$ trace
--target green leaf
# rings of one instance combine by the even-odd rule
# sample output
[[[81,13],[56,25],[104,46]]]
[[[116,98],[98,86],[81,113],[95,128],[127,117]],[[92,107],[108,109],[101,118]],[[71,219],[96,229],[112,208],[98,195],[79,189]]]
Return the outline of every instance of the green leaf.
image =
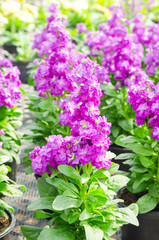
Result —
[[[95,169],[95,170],[91,176],[91,178],[105,178],[103,179],[108,178],[110,177],[110,174],[107,170],[103,169]]]
[[[83,201],[78,199],[71,198],[64,195],[60,195],[58,196],[57,196],[53,202],[53,209],[61,211],[62,210],[70,208],[76,208],[80,207]]]
[[[124,135],[120,135],[120,137],[119,135],[115,142],[117,145],[125,147],[125,145],[126,147],[128,143],[133,143],[138,142],[138,139],[132,136],[129,136],[125,137]]]
[[[43,239],[50,240],[74,240],[75,238],[74,234],[70,231],[69,231],[64,228],[58,229],[53,228],[49,229],[44,229],[40,234],[37,240],[45,240]]]
[[[13,151],[10,151],[11,156],[12,154],[13,159],[15,159],[16,163],[19,164],[20,164],[20,158],[18,154]]]
[[[76,171],[73,167],[66,165],[60,165],[59,167],[58,165],[58,170],[62,173],[68,177],[75,179],[80,181],[81,179],[79,174],[78,171]]]
[[[154,197],[159,198],[159,183],[157,182],[156,182],[152,184],[149,189],[148,194],[152,197]]]
[[[146,168],[149,168],[151,166],[152,160],[151,159],[144,156],[140,156],[140,161],[142,165]]]
[[[52,203],[55,198],[53,197],[42,197],[40,198],[35,200],[28,206],[27,210],[30,211],[40,209],[44,209],[53,210],[52,205]]]
[[[136,155],[132,153],[123,153],[121,154],[120,154],[116,157],[115,158],[116,160],[120,160],[133,159]]]
[[[49,197],[53,196],[56,196],[58,192],[56,188],[52,185],[50,185],[47,181],[46,183],[46,179],[45,179],[41,177],[41,178],[38,179],[37,182],[38,189],[40,197],[44,197],[51,196]]]
[[[130,207],[119,208],[119,210],[116,210],[116,213],[114,209],[114,211],[116,216],[118,216],[120,220],[124,221],[125,223],[129,223],[135,225],[135,226],[139,226],[139,223],[136,217],[136,213],[137,207],[136,210],[134,210],[134,206],[133,206],[131,211],[131,207],[129,208]]]
[[[37,106],[43,110],[45,110],[50,112],[55,110],[56,109],[56,105],[55,107],[54,103],[47,99],[43,99],[43,101],[42,101],[38,104],[39,105]]]
[[[9,161],[9,157],[5,155],[1,155],[3,156],[0,156],[0,164],[2,164],[8,161]]]
[[[52,217],[52,214],[50,213],[44,212],[39,210],[35,212],[33,216],[34,218],[43,219]]]
[[[102,84],[100,85],[101,89],[105,91],[106,95],[114,97],[115,95],[116,97],[116,90],[114,86],[112,84],[108,83],[106,84]]]
[[[81,180],[82,184],[83,184],[89,181],[90,177],[90,175],[88,174],[82,174],[81,176]]]
[[[56,178],[47,178],[46,181],[50,184],[57,187],[58,189],[63,191],[68,190],[69,190],[78,196],[78,192],[79,194],[77,187],[76,189],[75,185],[69,182],[65,182],[64,180]]]
[[[41,233],[42,229],[43,228],[39,228],[31,226],[24,225],[20,227],[22,228],[21,229],[22,233],[24,236],[25,237],[29,240],[37,240],[40,233]]]
[[[111,165],[109,169],[108,170],[108,171],[110,174],[111,175],[117,172],[119,168],[119,164],[117,164],[113,162],[111,162]]]
[[[72,211],[72,212],[69,213],[68,219],[68,223],[71,224],[77,221],[79,217],[79,213],[77,212]]]
[[[134,119],[130,118],[130,119],[119,120],[118,123],[121,128],[127,131],[131,132],[133,128],[133,125]]]
[[[9,171],[7,166],[4,164],[0,166],[0,173],[4,174],[2,175],[7,175],[8,171]]]
[[[153,155],[153,151],[150,149],[149,151],[148,148],[144,147],[145,146],[140,143],[138,143],[134,144],[136,143],[132,144],[131,148],[134,152],[143,156],[152,156]]]
[[[88,219],[92,217],[90,213],[86,211],[88,210],[84,209],[82,213],[80,215],[79,219],[80,221]]]
[[[116,154],[112,153],[114,152],[108,151],[106,152],[106,156],[108,159],[112,159],[116,157]]]
[[[84,228],[85,228],[86,236],[86,240],[103,240],[104,234],[104,232],[100,229],[94,226],[91,226],[87,224],[83,224]]]
[[[137,203],[139,208],[139,212],[140,214],[149,212],[155,208],[157,204],[158,203],[157,198],[150,196],[149,193],[147,194],[143,195],[145,196],[140,197],[136,203]]]
[[[119,190],[121,188],[126,185],[129,181],[129,178],[125,177],[127,176],[117,175],[113,175],[115,176],[111,176],[111,178],[109,180],[109,189],[111,189],[115,191]]]
[[[137,188],[141,185],[139,184],[144,184],[145,181],[152,180],[153,179],[153,175],[149,174],[142,174],[144,175],[139,174],[139,176],[138,174],[134,181],[133,185],[133,189],[137,190]]]
[[[114,138],[116,138],[119,134],[120,129],[116,127],[117,128],[113,128],[113,130],[111,127],[111,131]]]
[[[0,199],[0,208],[1,210],[5,209],[3,210],[8,209],[9,209],[11,213],[15,212],[13,211],[15,210],[4,201],[6,200]]]

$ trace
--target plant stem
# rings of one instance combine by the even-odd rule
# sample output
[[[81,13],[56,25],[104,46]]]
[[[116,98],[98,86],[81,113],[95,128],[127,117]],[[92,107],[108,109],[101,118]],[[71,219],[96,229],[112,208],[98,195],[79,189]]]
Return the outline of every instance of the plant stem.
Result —
[[[158,159],[158,163],[157,170],[157,174],[156,179],[157,177],[157,182],[159,182],[159,157]]]

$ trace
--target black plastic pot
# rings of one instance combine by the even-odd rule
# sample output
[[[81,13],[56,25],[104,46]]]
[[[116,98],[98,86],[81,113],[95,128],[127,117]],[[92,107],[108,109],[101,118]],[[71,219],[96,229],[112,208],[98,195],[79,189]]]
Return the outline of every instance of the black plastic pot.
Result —
[[[131,225],[132,224],[125,225],[121,228],[122,232],[122,240],[159,240],[159,212],[157,211],[151,211],[151,212],[143,214],[140,214],[138,215],[139,225],[138,227]]]
[[[26,72],[28,71],[27,67],[28,63],[31,63],[29,61],[25,62],[16,61],[12,63],[14,64],[13,65],[18,67],[18,69],[19,69],[21,74],[20,75],[20,79],[22,82],[23,83],[29,84],[28,83],[29,74]]]
[[[17,53],[16,46],[8,43],[7,43],[3,45],[3,49],[7,51],[11,54],[17,55]]]
[[[159,240],[159,211],[153,211],[143,214],[139,214],[137,217],[139,222],[139,226],[138,227],[130,224],[124,225],[121,227],[122,239],[123,240]],[[125,195],[128,191],[127,189],[123,188],[117,192],[119,193],[117,194],[119,198],[124,198],[126,201],[126,195]],[[123,203],[118,203],[119,207],[125,207],[127,206]]]
[[[17,164],[15,160],[12,162],[7,162],[6,165],[10,166],[12,170],[10,170],[12,171],[7,174],[10,179],[14,181],[16,181],[16,174]]]
[[[117,156],[120,154],[125,153],[129,153],[133,152],[129,149],[124,148],[119,146],[115,144],[111,144],[113,145],[110,145],[109,150],[115,154]],[[120,165],[119,170],[125,171],[128,172],[130,167],[129,165],[126,165],[122,163],[126,160],[117,160],[113,159],[113,163],[114,162]]]
[[[5,210],[6,212],[9,216],[11,220],[10,225],[1,233],[0,234],[0,239],[3,240],[11,240],[10,234],[9,234],[13,229],[15,225],[16,221],[14,215],[10,213],[10,211],[9,210]]]
[[[152,21],[157,24],[159,23],[159,20],[157,20],[153,19]]]

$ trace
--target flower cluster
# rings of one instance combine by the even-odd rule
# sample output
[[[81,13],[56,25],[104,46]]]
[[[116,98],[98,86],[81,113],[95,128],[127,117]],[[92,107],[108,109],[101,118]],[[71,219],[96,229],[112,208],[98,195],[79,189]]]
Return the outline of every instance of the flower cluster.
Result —
[[[52,4],[49,9],[52,14],[47,20],[48,21],[47,26],[41,34],[40,38],[36,36],[35,37],[33,48],[38,48],[40,57],[47,55],[38,65],[37,71],[35,75],[36,87],[40,92],[41,97],[46,91],[49,91],[53,96],[57,96],[62,95],[64,90],[67,91],[75,88],[74,83],[67,78],[67,76],[72,67],[78,63],[78,61],[86,54],[75,54],[75,45],[71,41],[69,32],[65,28],[67,22],[63,18],[60,12],[57,8],[55,4]],[[36,43],[37,38],[40,44]]]
[[[68,136],[64,138],[60,135],[56,136],[54,135],[50,136],[47,140],[47,144],[41,148],[39,147],[35,148],[30,154],[30,158],[32,159],[32,166],[35,173],[42,175],[45,171],[50,172],[47,166],[51,166],[53,168],[57,168],[61,164],[65,164],[70,165],[74,167],[77,165],[83,165],[91,162],[94,167],[101,168],[109,169],[111,161],[106,155],[106,150],[109,148],[110,142],[106,135],[110,133],[110,123],[107,123],[105,117],[99,117],[94,125],[82,119],[79,124],[75,126],[72,130],[72,136]]]
[[[106,155],[106,151],[109,147],[110,141],[107,136],[110,132],[111,124],[107,122],[106,117],[100,117],[99,114],[100,97],[102,96],[98,76],[101,75],[101,69],[99,65],[87,58],[82,58],[78,65],[74,66],[68,74],[68,80],[74,83],[75,88],[71,89],[71,93],[67,95],[67,98],[61,98],[59,105],[64,111],[60,114],[60,123],[72,127],[70,136],[63,138],[61,135],[57,136],[50,136],[47,140],[47,144],[40,149],[39,147],[35,148],[30,154],[30,158],[32,159],[32,165],[34,172],[41,175],[47,170],[49,173],[48,165],[56,169],[61,164],[67,164],[72,166],[84,164],[91,162],[94,167],[101,168],[109,168],[111,160]]]
[[[146,46],[145,47],[146,57],[145,55],[144,61],[146,65],[146,70],[149,75],[155,75],[156,73],[156,69],[159,65],[159,43],[159,25],[155,23],[153,23],[151,27],[146,28],[144,21],[142,19],[142,14],[137,14],[134,19],[131,21],[134,25],[133,29],[133,33],[135,34],[137,42],[141,43]]]
[[[71,135],[64,138],[61,135],[57,136],[50,136],[47,140],[47,144],[41,148],[37,147],[30,153],[30,157],[32,160],[32,165],[34,172],[40,175],[46,171],[49,172],[48,165],[51,167],[56,168],[61,164],[67,164],[73,166],[84,164],[91,162],[94,167],[101,168],[109,168],[111,160],[106,155],[106,151],[109,147],[110,141],[107,136],[110,132],[110,128],[111,124],[107,122],[106,117],[99,117],[99,112],[100,98],[102,94],[100,87],[100,82],[108,82],[109,78],[107,74],[107,70],[99,66],[96,62],[92,61],[88,58],[85,58],[85,54],[75,53],[74,45],[70,42],[66,44],[65,40],[67,38],[63,38],[65,44],[56,45],[56,48],[51,49],[52,53],[40,63],[35,78],[37,82],[37,90],[50,91],[53,96],[62,95],[64,90],[67,94],[65,98],[60,99],[59,106],[63,111],[60,115],[60,124],[72,126]],[[52,31],[52,36],[56,35],[56,31]]]
[[[126,26],[122,23],[123,13],[119,8],[114,13],[113,17],[106,23],[103,23],[98,26],[99,30],[95,32],[89,31],[87,33],[87,41],[86,43],[91,50],[91,56],[94,57],[98,56],[99,53],[102,52],[103,58],[101,61],[102,66],[106,68],[109,73],[114,73],[114,79],[120,81],[120,86],[125,85],[124,80],[130,76],[133,67],[141,68],[141,60],[143,57],[143,48],[141,44],[135,40],[135,36],[128,33]]]
[[[41,56],[41,53],[43,44],[49,46],[49,51],[44,53],[48,56],[39,63],[37,71],[35,75],[36,86],[37,90],[40,90],[40,95],[43,96],[44,92],[48,91],[54,96],[63,95],[64,92],[73,91],[77,88],[77,85],[74,77],[73,76],[73,72],[75,72],[76,67],[80,69],[80,63],[83,58],[86,57],[86,54],[76,53],[76,49],[75,45],[71,41],[70,36],[68,32],[65,28],[66,23],[61,16],[59,18],[59,12],[54,9],[53,15],[48,19],[48,23],[46,29],[49,36],[49,44],[43,41],[40,46],[41,48],[39,52]],[[100,82],[108,82],[109,78],[107,74],[107,70],[99,66],[96,72],[96,77],[97,75]],[[51,6],[56,8],[56,5],[52,4]],[[48,48],[44,47],[44,51]],[[54,13],[58,12],[58,14]]]
[[[9,107],[11,108],[17,104],[17,100],[21,98],[22,94],[19,88],[19,85],[21,84],[21,80],[20,82],[19,78],[20,73],[17,67],[13,67],[12,63],[9,59],[5,58],[1,58],[3,59],[0,59],[0,106],[4,105]]]
[[[155,85],[152,80],[146,80],[141,82],[137,85],[131,85],[128,92],[129,97],[128,98],[128,102],[133,105],[132,106],[132,107],[136,114],[136,121],[138,125],[142,125],[144,124],[146,119],[148,120],[149,127],[152,127],[152,137],[157,140],[159,140],[159,83]]]

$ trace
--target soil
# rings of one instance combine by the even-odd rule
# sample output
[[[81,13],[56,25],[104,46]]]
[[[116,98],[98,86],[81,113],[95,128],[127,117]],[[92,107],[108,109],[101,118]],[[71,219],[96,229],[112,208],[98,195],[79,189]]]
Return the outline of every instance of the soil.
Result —
[[[4,231],[10,224],[10,216],[7,220],[5,217],[1,215],[0,216],[0,233]],[[8,216],[9,216],[9,215],[8,214]]]
[[[125,187],[121,189],[118,193],[118,197],[124,200],[124,205],[128,206],[129,205],[133,203],[136,203],[139,198],[143,196],[143,195],[147,193],[148,192],[143,192],[135,194],[131,193],[125,188]],[[154,210],[153,208],[153,211],[159,211],[159,203]]]

